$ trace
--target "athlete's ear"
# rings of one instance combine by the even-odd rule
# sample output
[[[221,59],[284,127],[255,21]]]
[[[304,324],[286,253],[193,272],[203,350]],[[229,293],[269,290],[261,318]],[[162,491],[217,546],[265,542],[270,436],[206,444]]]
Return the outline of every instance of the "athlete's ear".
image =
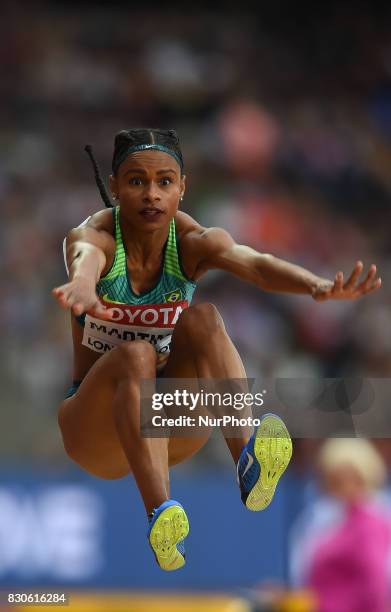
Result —
[[[118,186],[116,177],[112,174],[109,177],[109,184],[111,193],[114,199],[117,199],[118,197]]]
[[[185,175],[181,175],[180,182],[180,200],[182,201],[183,199],[186,187],[186,177]]]

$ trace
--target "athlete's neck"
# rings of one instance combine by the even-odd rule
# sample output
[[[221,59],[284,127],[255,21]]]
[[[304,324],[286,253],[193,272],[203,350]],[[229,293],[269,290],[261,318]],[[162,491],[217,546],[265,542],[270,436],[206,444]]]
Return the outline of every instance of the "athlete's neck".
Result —
[[[169,225],[163,228],[160,228],[154,231],[142,232],[138,228],[137,230],[131,225],[124,218],[120,217],[120,223],[122,238],[126,250],[128,261],[144,266],[148,263],[152,263],[156,261],[160,261],[169,232]]]

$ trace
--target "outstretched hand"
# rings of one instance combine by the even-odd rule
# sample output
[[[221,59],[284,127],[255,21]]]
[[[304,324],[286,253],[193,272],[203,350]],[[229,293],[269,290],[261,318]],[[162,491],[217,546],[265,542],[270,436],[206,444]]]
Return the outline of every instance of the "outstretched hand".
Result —
[[[358,260],[348,280],[344,283],[343,271],[336,274],[334,282],[330,281],[322,281],[312,294],[312,297],[319,302],[331,299],[356,299],[364,295],[375,291],[381,287],[381,278],[376,278],[376,266],[372,263],[364,280],[357,284],[357,282],[363,270],[363,263]]]
[[[52,292],[60,306],[65,309],[70,309],[76,317],[86,312],[92,316],[102,319],[110,320],[112,316],[112,311],[104,306],[100,301],[93,285],[89,286],[86,282],[79,279],[75,279],[59,287],[54,288]]]

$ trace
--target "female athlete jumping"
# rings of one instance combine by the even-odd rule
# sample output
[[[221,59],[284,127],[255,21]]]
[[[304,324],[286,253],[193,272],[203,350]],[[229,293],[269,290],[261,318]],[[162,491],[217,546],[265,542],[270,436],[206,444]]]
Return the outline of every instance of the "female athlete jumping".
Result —
[[[105,479],[120,478],[132,472],[144,502],[149,521],[148,537],[158,563],[165,570],[177,569],[185,563],[183,542],[190,528],[183,507],[169,496],[169,467],[189,457],[205,444],[208,436],[189,438],[145,438],[140,435],[140,380],[158,377],[174,378],[245,379],[245,371],[239,355],[228,335],[217,309],[211,304],[190,305],[197,280],[210,269],[225,270],[267,291],[307,294],[317,301],[332,299],[354,299],[379,288],[381,284],[373,264],[364,280],[357,284],[364,265],[359,261],[345,284],[342,272],[338,272],[334,281],[321,278],[300,267],[236,243],[227,232],[219,228],[204,228],[188,215],[177,210],[185,191],[182,153],[174,130],[133,129],[116,134],[110,188],[117,205],[113,208],[90,149],[86,148],[94,164],[98,187],[109,210],[100,210],[68,234],[63,246],[70,280],[52,291],[61,307],[70,310],[74,349],[73,383],[59,409],[59,422],[66,451],[75,462],[92,474]],[[292,453],[291,440],[284,424],[277,415],[267,414],[251,437],[225,439],[235,463],[243,502],[251,510],[261,510],[270,503],[278,480],[286,468]]]

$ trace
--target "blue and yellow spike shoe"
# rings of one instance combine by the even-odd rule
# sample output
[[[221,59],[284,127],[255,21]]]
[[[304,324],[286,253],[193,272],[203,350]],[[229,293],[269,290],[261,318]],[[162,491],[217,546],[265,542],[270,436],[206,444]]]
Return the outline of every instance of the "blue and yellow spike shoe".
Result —
[[[170,571],[181,568],[185,563],[185,553],[184,540],[189,532],[189,524],[188,519],[184,510],[180,503],[174,500],[167,500],[154,510],[150,523],[147,535],[148,539],[156,558],[157,563],[163,570]]]
[[[282,419],[276,415],[269,413],[262,416],[260,424],[256,429],[247,444],[242,450],[237,466],[237,478],[240,488],[242,501],[249,510],[256,511],[265,509],[272,500],[278,481],[286,469],[292,456],[292,442],[288,431]]]

